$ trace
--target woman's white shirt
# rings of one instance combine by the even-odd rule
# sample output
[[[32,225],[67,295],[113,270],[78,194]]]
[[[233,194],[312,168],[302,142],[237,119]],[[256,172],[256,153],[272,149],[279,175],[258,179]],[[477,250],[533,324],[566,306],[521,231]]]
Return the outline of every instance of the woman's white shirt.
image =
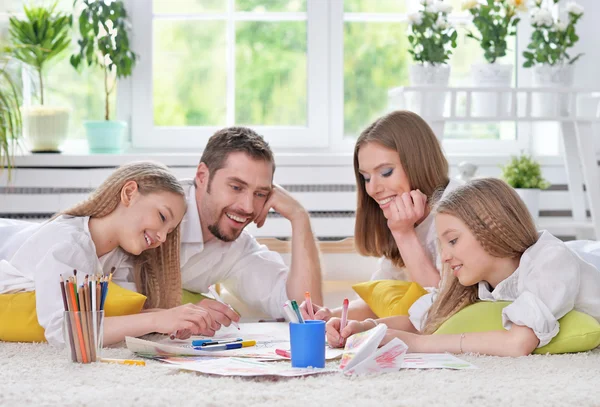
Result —
[[[502,310],[503,327],[508,330],[514,324],[530,327],[540,340],[538,348],[548,344],[552,338],[558,334],[560,328],[558,320],[571,310],[576,310],[587,314],[600,321],[600,272],[597,267],[600,263],[600,244],[596,242],[577,241],[566,244],[546,231],[542,231],[539,235],[538,241],[523,253],[517,270],[510,276],[501,282],[492,290],[488,283],[480,282],[478,288],[479,298],[484,301],[511,301],[513,302]],[[594,264],[584,261],[582,256]]]
[[[45,329],[45,337],[51,345],[63,345],[62,326],[64,307],[59,283],[61,274],[65,278],[73,276],[73,270],[77,270],[78,278],[83,279],[85,275],[100,274],[108,275],[112,267],[117,268],[112,280],[127,288],[131,288],[132,283],[128,281],[133,265],[130,255],[118,248],[106,254],[99,259],[96,255],[96,249],[91,237],[88,225],[89,217],[61,216],[52,221],[43,223],[33,223],[0,219],[0,294],[36,291],[36,309],[39,324]]]

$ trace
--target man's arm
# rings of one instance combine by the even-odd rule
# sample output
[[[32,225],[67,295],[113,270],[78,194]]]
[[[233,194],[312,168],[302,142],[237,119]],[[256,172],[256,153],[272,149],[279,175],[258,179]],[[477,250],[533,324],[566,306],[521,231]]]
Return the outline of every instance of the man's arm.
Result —
[[[290,220],[292,225],[292,245],[291,264],[286,286],[288,298],[296,300],[300,304],[304,299],[304,294],[307,290],[311,295],[311,300],[318,304],[323,304],[321,272],[319,253],[312,231],[309,216],[307,212],[303,210],[303,213]]]
[[[271,207],[291,222],[292,230],[292,246],[291,265],[286,284],[287,295],[290,300],[295,300],[300,303],[304,300],[304,293],[309,290],[312,300],[317,304],[323,304],[321,272],[319,253],[312,231],[308,213],[297,200],[281,187],[275,185],[262,211],[255,221],[259,229],[264,223]]]

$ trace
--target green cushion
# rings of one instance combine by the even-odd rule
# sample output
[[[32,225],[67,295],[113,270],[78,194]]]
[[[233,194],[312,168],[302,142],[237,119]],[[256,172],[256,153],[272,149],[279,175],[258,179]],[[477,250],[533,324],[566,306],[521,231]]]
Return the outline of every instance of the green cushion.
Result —
[[[538,354],[544,354],[548,353],[555,354],[587,351],[600,346],[600,323],[594,318],[584,313],[572,310],[559,320],[560,326],[559,333],[545,346],[535,349],[533,353]],[[442,324],[435,334],[459,334],[465,332],[480,332],[502,330],[502,309],[511,302],[479,302],[463,309]]]
[[[183,289],[182,292],[182,304],[192,303],[196,304],[204,299],[209,298],[201,294],[197,293],[196,293]]]

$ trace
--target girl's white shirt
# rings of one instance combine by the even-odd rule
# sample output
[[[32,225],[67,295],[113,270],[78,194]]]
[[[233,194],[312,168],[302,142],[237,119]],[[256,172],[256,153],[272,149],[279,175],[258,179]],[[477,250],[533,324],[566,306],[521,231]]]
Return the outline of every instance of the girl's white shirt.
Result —
[[[63,215],[52,221],[41,223],[34,223],[4,219],[0,219],[0,294],[36,291],[36,309],[39,324],[45,329],[45,337],[50,344],[60,346],[64,344],[62,329],[64,307],[59,282],[61,273],[65,279],[73,275],[73,270],[76,269],[79,283],[86,275],[99,274],[108,275],[112,267],[116,268],[112,280],[128,289],[134,288],[128,279],[133,268],[132,257],[118,247],[100,258],[96,257],[96,249],[89,231],[89,217],[72,217]]]
[[[571,310],[575,310],[588,314],[600,322],[600,243],[588,241],[563,242],[546,231],[540,231],[537,242],[525,251],[515,272],[496,286],[493,291],[487,282],[480,282],[478,286],[478,297],[484,301],[511,301],[513,302],[502,310],[503,327],[508,330],[514,324],[530,327],[540,340],[538,348],[548,344],[552,338],[558,334],[560,326],[558,320]]]

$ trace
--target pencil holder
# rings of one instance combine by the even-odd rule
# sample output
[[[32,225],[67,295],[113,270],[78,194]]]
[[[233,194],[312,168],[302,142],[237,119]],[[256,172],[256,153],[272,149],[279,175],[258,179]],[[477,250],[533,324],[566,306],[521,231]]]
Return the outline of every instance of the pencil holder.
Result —
[[[84,363],[90,363],[99,360],[101,356],[100,354],[103,344],[103,325],[104,311],[85,311],[81,312],[69,311],[65,311],[63,322],[63,334],[68,354],[70,358],[73,362]]]
[[[318,320],[308,320],[303,323],[289,323],[291,348],[291,359],[292,367],[306,368],[305,367],[323,368],[325,365],[325,322]]]

